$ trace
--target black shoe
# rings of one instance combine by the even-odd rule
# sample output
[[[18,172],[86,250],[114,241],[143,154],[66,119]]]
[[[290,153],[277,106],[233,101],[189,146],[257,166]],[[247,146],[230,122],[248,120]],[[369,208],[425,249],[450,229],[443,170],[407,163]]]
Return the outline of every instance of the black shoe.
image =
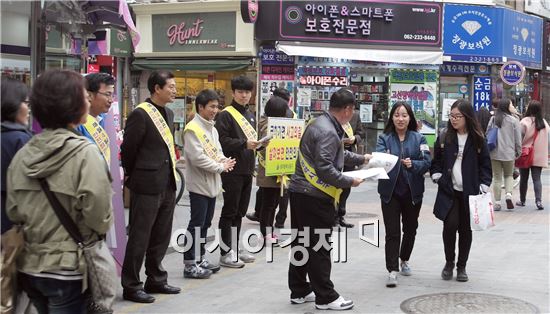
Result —
[[[257,222],[259,222],[259,218],[256,214],[255,212],[251,213],[247,213],[246,216],[249,220]]]
[[[446,262],[446,263],[442,271],[441,276],[443,280],[451,280],[453,276],[454,263],[452,262]]]
[[[181,292],[181,288],[176,287],[168,285],[169,284],[163,284],[151,286],[146,284],[144,287],[144,291],[148,293],[172,294],[178,294]]]
[[[544,210],[544,206],[543,206],[541,201],[536,201],[536,206],[538,210]]]
[[[339,221],[339,225],[342,227],[349,228],[353,228],[354,226],[354,224],[346,222],[345,218],[344,217],[340,217]]]
[[[195,264],[191,264],[193,265],[185,265],[183,274],[184,278],[199,279],[208,279],[211,275],[213,272],[210,270],[200,267]]]
[[[155,300],[155,298],[147,293],[143,290],[139,290],[133,291],[124,290],[123,293],[123,299],[126,300],[139,303],[153,303]]]
[[[205,259],[204,259],[197,265],[200,267],[204,269],[210,270],[213,273],[215,273],[219,271],[220,269],[220,265],[218,264],[213,264],[209,262]]]
[[[515,205],[520,207],[524,207],[525,205],[525,201],[517,201]]]
[[[469,278],[465,270],[465,267],[458,267],[457,270],[457,275],[456,280],[460,282],[467,282]]]

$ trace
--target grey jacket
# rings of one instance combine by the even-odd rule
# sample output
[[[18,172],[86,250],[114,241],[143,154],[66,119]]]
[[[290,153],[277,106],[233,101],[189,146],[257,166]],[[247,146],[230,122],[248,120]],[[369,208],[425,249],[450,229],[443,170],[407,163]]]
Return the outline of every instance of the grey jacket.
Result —
[[[345,150],[343,146],[342,141],[344,134],[344,130],[335,118],[330,113],[326,112],[314,120],[306,129],[300,142],[300,152],[305,159],[314,169],[319,179],[325,183],[340,188],[350,188],[353,182],[353,178],[343,175],[342,171],[344,164],[348,166],[357,166],[364,163],[364,156]],[[323,199],[332,200],[329,196],[309,183],[305,177],[298,158],[295,174],[292,176],[289,191]]]
[[[507,161],[512,161],[518,158],[521,154],[521,149],[522,142],[520,121],[515,117],[511,115],[505,115],[501,127],[498,131],[497,142],[497,147],[489,153],[492,160]],[[488,124],[488,130],[490,130],[492,126],[496,127],[495,118],[493,115]]]
[[[219,195],[222,191],[221,174],[224,168],[220,161],[226,158],[223,154],[218,134],[213,121],[207,121],[198,114],[196,114],[193,120],[198,123],[209,138],[211,139],[213,144],[217,147],[219,152],[218,161],[212,159],[206,154],[200,141],[194,132],[187,130],[184,131],[184,156],[186,164],[184,174],[187,185],[187,191],[213,198]]]

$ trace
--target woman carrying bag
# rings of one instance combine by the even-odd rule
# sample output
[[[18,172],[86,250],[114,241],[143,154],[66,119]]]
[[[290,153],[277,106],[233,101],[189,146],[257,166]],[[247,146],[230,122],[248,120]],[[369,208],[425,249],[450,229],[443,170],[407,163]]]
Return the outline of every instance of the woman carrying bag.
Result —
[[[529,161],[524,165],[517,163],[521,158],[516,161],[516,165],[520,168],[520,199],[515,205],[525,207],[526,196],[528,184],[529,173],[531,172],[534,187],[535,199],[535,203],[538,210],[543,210],[542,197],[542,191],[541,176],[542,168],[548,167],[548,152],[549,154],[548,141],[549,125],[543,117],[542,110],[542,103],[536,100],[530,100],[525,116],[521,121],[521,130],[523,138],[522,143],[522,151],[526,150],[530,151]]]
[[[82,251],[59,218],[48,197],[53,194],[77,226],[84,239],[91,241],[99,240],[109,229],[113,220],[111,201],[112,191],[106,163],[97,147],[74,129],[77,125],[85,122],[90,105],[83,77],[79,73],[63,70],[50,70],[40,75],[34,84],[30,101],[33,114],[44,130],[29,141],[15,156],[8,170],[7,216],[16,224],[22,225],[26,245],[17,260],[20,283],[39,313],[86,313],[86,296],[84,292],[87,287],[85,275],[91,273]],[[49,185],[48,196],[41,186],[41,179]]]
[[[434,157],[430,171],[432,180],[439,185],[434,208],[434,213],[436,217],[444,222],[443,233],[443,238],[446,262],[441,275],[444,280],[452,280],[455,258],[456,233],[459,233],[459,251],[457,265],[457,281],[468,281],[466,266],[472,241],[472,234],[470,222],[469,196],[489,191],[492,179],[490,158],[488,148],[480,126],[475,117],[472,105],[465,100],[461,99],[453,103],[449,117],[447,128],[440,133],[434,146]]]

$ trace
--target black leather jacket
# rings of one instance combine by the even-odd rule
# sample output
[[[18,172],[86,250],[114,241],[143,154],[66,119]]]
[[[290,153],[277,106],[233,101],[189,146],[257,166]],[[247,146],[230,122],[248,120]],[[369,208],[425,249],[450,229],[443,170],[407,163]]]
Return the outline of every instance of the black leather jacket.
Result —
[[[325,183],[329,184],[338,188],[350,188],[353,182],[353,179],[342,174],[342,170],[344,166],[357,166],[364,163],[364,156],[345,150],[342,143],[344,130],[338,121],[330,113],[326,112],[314,120],[306,129],[300,142],[300,152],[307,162],[314,168],[319,179]],[[332,200],[329,196],[309,183],[305,177],[302,169],[298,160],[296,164],[296,173],[292,176],[289,188],[289,192],[303,193],[314,197]]]

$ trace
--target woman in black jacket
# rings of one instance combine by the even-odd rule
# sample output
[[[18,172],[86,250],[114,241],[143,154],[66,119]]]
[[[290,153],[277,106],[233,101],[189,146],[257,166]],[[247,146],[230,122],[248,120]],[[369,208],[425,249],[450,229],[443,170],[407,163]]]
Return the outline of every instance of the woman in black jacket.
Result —
[[[459,251],[457,263],[457,281],[467,281],[468,277],[465,269],[472,241],[472,234],[470,225],[469,196],[489,191],[492,179],[491,162],[487,145],[480,126],[477,121],[471,104],[465,100],[459,99],[452,105],[447,127],[439,136],[434,147],[434,157],[430,171],[433,181],[439,185],[434,208],[434,215],[444,222],[443,233],[443,239],[445,251],[446,263],[441,275],[444,280],[452,280],[454,267],[456,234],[459,233]]]

